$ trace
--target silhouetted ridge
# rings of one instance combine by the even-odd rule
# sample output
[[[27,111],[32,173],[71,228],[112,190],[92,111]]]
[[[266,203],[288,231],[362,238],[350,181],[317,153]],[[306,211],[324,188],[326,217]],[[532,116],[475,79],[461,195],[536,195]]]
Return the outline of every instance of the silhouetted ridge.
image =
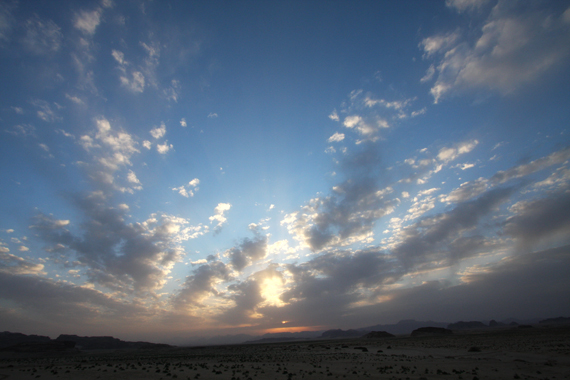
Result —
[[[411,336],[432,336],[447,335],[451,335],[453,334],[452,330],[446,329],[447,328],[435,327],[422,327],[412,331]]]
[[[370,332],[362,337],[362,338],[369,339],[375,339],[388,338],[395,337],[394,335],[389,333],[385,331],[372,331]]]
[[[462,321],[457,322],[449,324],[446,328],[453,330],[461,330],[472,329],[488,327],[485,324],[479,321],[470,321],[466,322]]]
[[[352,329],[344,331],[345,330],[338,329],[334,329],[332,330],[328,330],[322,333],[321,337],[324,338],[337,338],[354,337],[358,337],[362,336],[365,332]]]

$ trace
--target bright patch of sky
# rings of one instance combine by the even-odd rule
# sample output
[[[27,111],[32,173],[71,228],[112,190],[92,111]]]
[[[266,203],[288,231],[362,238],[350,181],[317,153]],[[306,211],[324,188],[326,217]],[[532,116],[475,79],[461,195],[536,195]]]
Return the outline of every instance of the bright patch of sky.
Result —
[[[454,0],[421,2],[275,2],[108,2],[35,1],[33,8],[15,0],[0,3],[0,67],[4,81],[0,89],[0,146],[2,182],[0,189],[0,316],[4,330],[56,335],[62,332],[183,343],[183,337],[236,333],[257,333],[272,329],[353,328],[410,318],[440,320],[547,317],[569,314],[570,224],[570,107],[570,7],[561,1]]]

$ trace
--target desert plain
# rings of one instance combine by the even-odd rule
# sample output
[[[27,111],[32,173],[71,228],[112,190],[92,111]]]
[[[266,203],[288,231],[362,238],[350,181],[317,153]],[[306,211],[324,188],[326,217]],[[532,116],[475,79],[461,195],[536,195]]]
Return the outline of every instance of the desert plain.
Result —
[[[379,379],[425,380],[434,379],[570,379],[570,326],[558,326],[523,328],[509,328],[456,332],[449,336],[398,336],[393,338],[317,340],[199,347],[175,347],[147,350],[79,350],[45,353],[24,353],[0,352],[0,379],[150,379],[251,380],[272,379],[285,380]]]

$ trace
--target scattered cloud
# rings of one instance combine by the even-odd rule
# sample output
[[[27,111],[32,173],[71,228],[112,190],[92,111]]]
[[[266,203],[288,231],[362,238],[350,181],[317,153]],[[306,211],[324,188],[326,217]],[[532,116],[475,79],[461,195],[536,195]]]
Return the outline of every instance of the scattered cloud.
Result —
[[[436,59],[435,69],[438,77],[430,90],[436,104],[446,95],[467,89],[490,89],[504,95],[512,93],[524,86],[535,81],[547,72],[567,61],[570,54],[570,30],[563,14],[557,14],[545,9],[538,10],[516,6],[510,2],[500,0],[492,10],[480,29],[476,30],[477,36],[474,42],[463,36],[471,35],[476,31],[462,32],[458,30],[450,33],[425,38],[420,45],[425,53],[425,57]],[[460,12],[470,9],[480,8],[482,1],[448,1],[447,5],[455,8]],[[424,82],[429,80],[427,73]]]
[[[200,182],[198,178],[194,178],[194,179],[190,181],[187,185],[183,185],[179,187],[172,188],[172,190],[176,191],[181,195],[187,198],[189,197],[193,197],[198,190],[200,190],[198,186]]]
[[[221,227],[227,222],[227,218],[225,216],[225,212],[230,210],[232,204],[228,203],[220,203],[215,207],[214,211],[214,215],[209,217],[210,222],[217,222],[216,229],[216,231],[220,231]]]
[[[166,127],[164,123],[165,122],[161,122],[161,125],[158,127],[153,128],[150,132],[150,133],[154,139],[158,139],[162,137],[166,134]]]

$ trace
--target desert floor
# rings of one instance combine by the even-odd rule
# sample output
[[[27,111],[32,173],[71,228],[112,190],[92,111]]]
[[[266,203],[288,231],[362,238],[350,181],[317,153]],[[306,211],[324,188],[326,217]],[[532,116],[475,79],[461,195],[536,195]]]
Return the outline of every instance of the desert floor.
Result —
[[[80,351],[64,353],[24,354],[0,353],[0,379],[214,379],[218,380],[277,379],[287,380],[351,379],[357,378],[388,379],[570,379],[570,327],[559,327],[509,328],[485,331],[458,333],[448,337],[399,337],[373,340],[355,339],[222,346],[129,351]]]

